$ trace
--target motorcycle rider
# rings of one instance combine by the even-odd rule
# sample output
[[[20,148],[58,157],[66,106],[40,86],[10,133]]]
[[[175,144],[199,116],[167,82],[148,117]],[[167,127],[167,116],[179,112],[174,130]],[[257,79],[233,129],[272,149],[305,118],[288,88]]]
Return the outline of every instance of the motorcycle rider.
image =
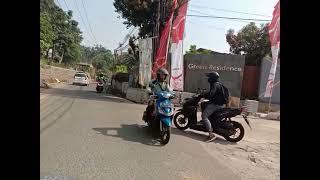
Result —
[[[162,91],[166,91],[170,92],[169,86],[167,82],[169,74],[169,72],[164,68],[159,68],[157,72],[157,76],[156,80],[154,80],[149,83],[149,87],[150,87],[152,92]]]
[[[149,87],[146,89],[150,92],[148,93],[154,93],[158,91],[164,91],[171,92],[171,91],[167,82],[167,80],[169,76],[169,72],[164,68],[160,68],[159,70],[158,68],[156,80],[154,80],[149,83]],[[145,112],[144,113],[143,119],[146,120],[147,116],[151,116],[151,113],[154,112],[154,107],[155,109],[154,103],[154,99],[150,99],[148,103],[148,105]]]
[[[209,120],[209,116],[219,109],[223,108],[223,105],[226,104],[226,103],[223,96],[223,88],[219,81],[219,74],[216,72],[212,72],[207,74],[209,85],[210,83],[210,88],[209,92],[203,93],[201,97],[209,100],[209,101],[202,113],[201,117],[204,124],[209,134],[205,141],[208,142],[214,141],[213,140],[217,137],[213,134],[212,130],[212,126]]]
[[[102,72],[100,73],[99,74],[97,78],[97,81],[103,81],[105,84],[106,80],[105,76]]]

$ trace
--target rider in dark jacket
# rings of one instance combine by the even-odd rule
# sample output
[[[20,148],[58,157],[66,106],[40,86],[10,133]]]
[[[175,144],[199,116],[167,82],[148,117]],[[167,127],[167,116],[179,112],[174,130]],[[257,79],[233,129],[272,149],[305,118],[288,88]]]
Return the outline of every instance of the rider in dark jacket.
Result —
[[[223,106],[225,103],[222,86],[219,81],[219,75],[217,72],[207,73],[208,79],[209,84],[210,82],[210,90],[207,92],[201,95],[201,97],[209,100],[209,101],[204,110],[201,116],[204,124],[209,134],[208,139],[207,137],[206,142],[210,142],[216,138],[216,137],[212,132],[212,126],[210,122],[208,117],[213,114],[213,113],[219,109],[223,108]]]

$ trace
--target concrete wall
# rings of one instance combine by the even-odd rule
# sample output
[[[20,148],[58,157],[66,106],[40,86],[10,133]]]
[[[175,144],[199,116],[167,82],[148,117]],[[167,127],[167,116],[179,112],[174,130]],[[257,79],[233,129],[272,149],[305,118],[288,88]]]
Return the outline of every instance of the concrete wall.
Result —
[[[132,102],[142,103],[146,104],[148,100],[149,96],[146,90],[134,88],[130,88],[130,86],[127,90],[126,94],[126,98],[129,100],[134,101]]]
[[[123,82],[122,85],[121,92],[125,94],[126,94],[129,87],[129,86],[128,82]]]
[[[269,98],[263,98],[266,87],[267,82],[269,75],[272,62],[272,59],[270,58],[264,58],[262,61],[261,65],[261,69],[259,87],[259,100],[262,102],[269,102]],[[280,104],[280,62],[277,66],[276,75],[275,74],[274,84],[278,84],[273,87],[273,93],[272,97],[271,102],[275,104]]]
[[[236,97],[241,97],[241,91],[243,75],[245,59],[245,57],[240,55],[217,54],[211,55],[213,54],[203,54],[189,55],[189,54],[184,56],[185,76],[184,91],[193,93],[197,91],[197,88],[204,88],[209,89],[209,84],[205,75],[205,73],[215,71],[220,74],[220,81],[230,90],[231,96]]]

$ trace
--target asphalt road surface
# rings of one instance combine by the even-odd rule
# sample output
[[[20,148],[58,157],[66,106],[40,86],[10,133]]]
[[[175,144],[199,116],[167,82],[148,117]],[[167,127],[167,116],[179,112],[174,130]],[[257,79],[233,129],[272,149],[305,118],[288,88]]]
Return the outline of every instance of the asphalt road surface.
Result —
[[[206,179],[215,180],[237,180],[241,179],[240,175],[210,154],[201,143],[205,136],[200,134],[180,132],[177,128],[172,130],[172,136],[169,143],[165,146],[161,146],[148,130],[141,118],[146,105],[135,104],[123,99],[109,95],[96,93],[94,83],[87,87],[65,85],[51,89],[41,90],[40,97],[41,108],[40,121],[40,139],[41,146],[40,161],[41,179],[98,180],[133,180],[160,180],[164,179],[168,180],[191,179],[202,180]],[[226,140],[219,140],[217,142],[223,144]]]

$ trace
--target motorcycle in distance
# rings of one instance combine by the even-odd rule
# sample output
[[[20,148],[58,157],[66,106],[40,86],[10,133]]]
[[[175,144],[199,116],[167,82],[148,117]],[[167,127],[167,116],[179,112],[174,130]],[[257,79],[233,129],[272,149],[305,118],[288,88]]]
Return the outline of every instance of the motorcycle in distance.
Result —
[[[232,142],[239,142],[244,136],[244,129],[241,123],[231,120],[231,118],[241,114],[251,130],[251,126],[246,114],[244,112],[246,107],[237,108],[233,108],[225,107],[219,110],[218,110],[209,117],[213,129],[213,133],[223,136],[227,141]],[[178,112],[174,115],[174,119],[173,121],[177,129],[181,130],[185,130],[189,128],[195,130],[207,132],[205,127],[202,121],[198,122],[197,119],[198,104],[201,99],[200,94],[196,94],[190,98],[186,98],[183,103],[183,107],[176,111]],[[200,103],[202,113],[205,108],[207,104],[207,102]],[[204,89],[200,92],[202,92],[206,89]]]
[[[97,83],[96,89],[97,93],[101,93],[103,91],[104,83],[102,80],[99,80]]]
[[[145,113],[143,119],[148,125],[151,129],[156,131],[158,132],[156,133],[160,135],[160,142],[163,146],[169,142],[171,133],[172,120],[174,113],[174,107],[172,103],[172,99],[176,96],[173,93],[164,91],[160,91],[150,96],[150,100],[155,100],[155,113],[152,113],[152,115],[147,115],[145,111]],[[149,94],[151,94],[150,91]]]

